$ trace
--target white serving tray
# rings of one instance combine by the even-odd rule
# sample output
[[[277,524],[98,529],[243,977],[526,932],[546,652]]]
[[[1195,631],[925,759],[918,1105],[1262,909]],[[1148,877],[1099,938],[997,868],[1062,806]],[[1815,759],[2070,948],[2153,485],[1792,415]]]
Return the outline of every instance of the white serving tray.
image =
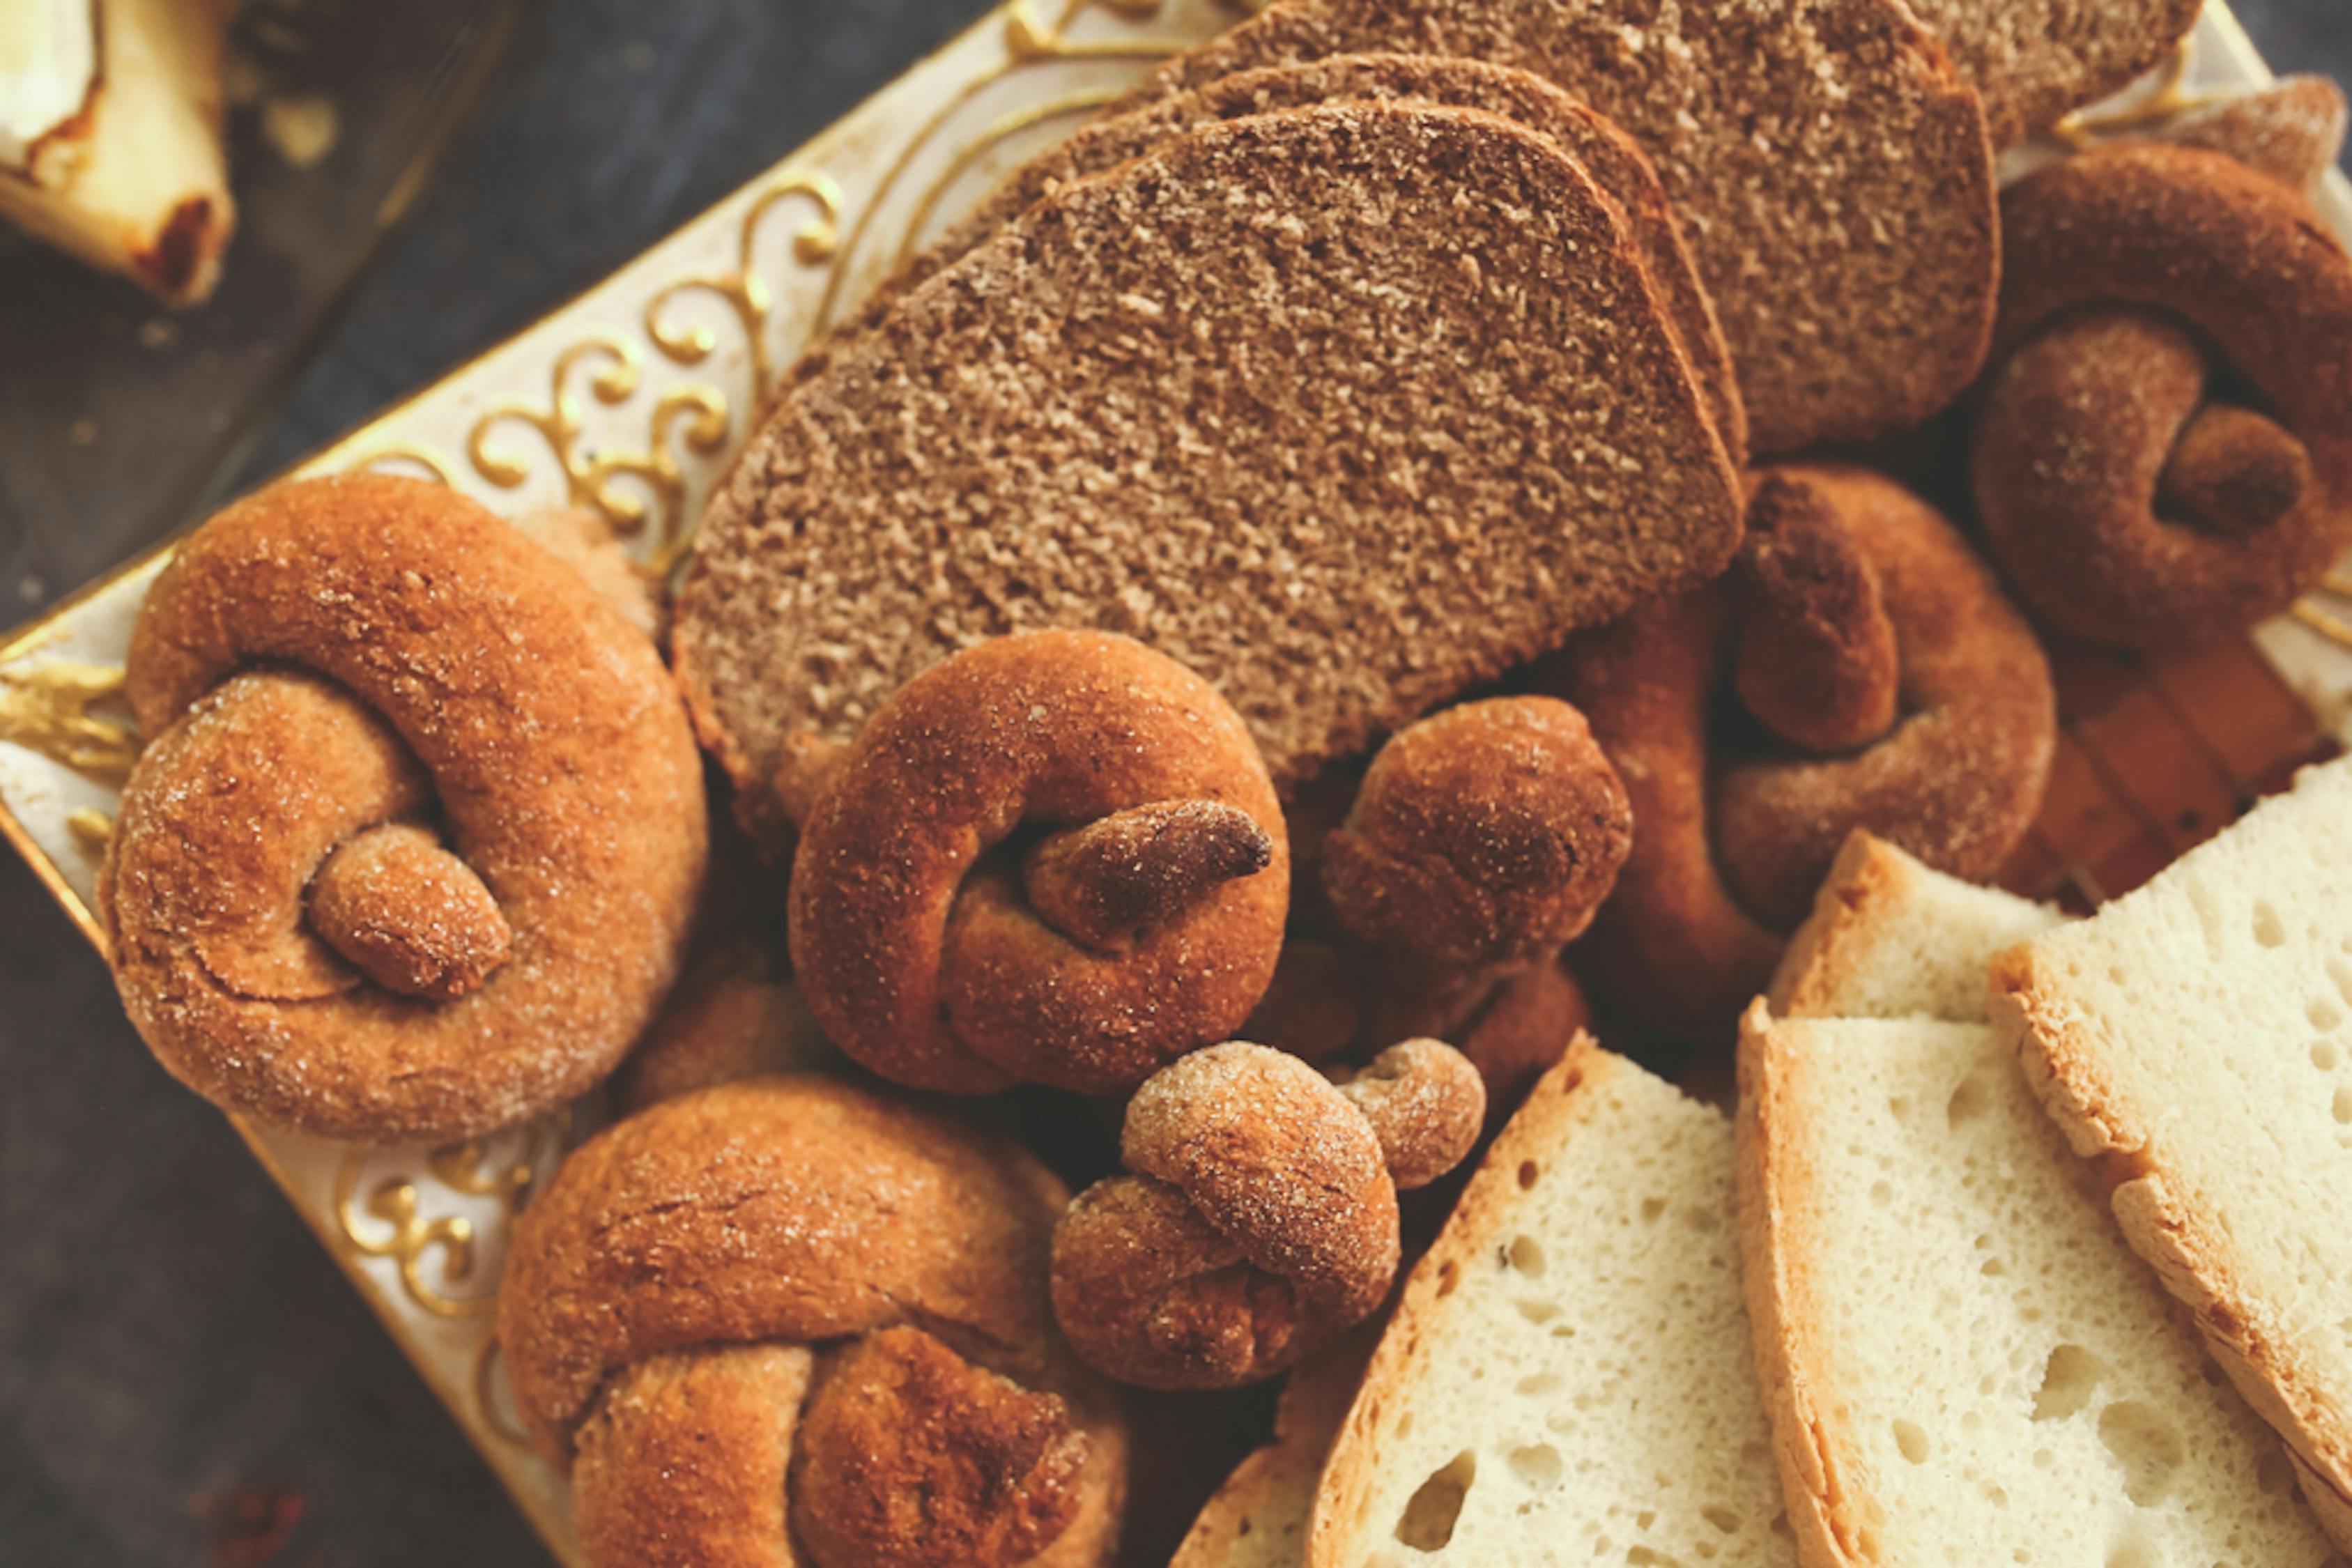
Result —
[[[1172,53],[1232,24],[1247,9],[1239,0],[1011,0],[803,147],[587,292],[317,454],[298,474],[377,466],[435,476],[507,512],[567,503],[599,512],[649,562],[671,558],[772,379],[818,328],[855,304],[908,250],[965,210],[1004,170]],[[570,1113],[478,1142],[441,1149],[349,1147],[238,1124],[239,1131],[508,1488],[557,1559],[578,1565],[565,1481],[522,1441],[499,1366],[489,1317],[511,1216],[580,1127]],[[90,907],[98,858],[137,743],[115,699],[133,619],[168,544],[121,567],[0,643],[0,826],[87,936],[104,945]],[[2342,734],[2352,708],[2352,628],[2318,601],[2260,630],[2257,645],[2331,731]],[[2248,89],[2271,75],[2224,5],[2213,0],[2179,67],[2090,119]],[[2352,237],[2352,187],[2334,175],[2323,197],[2327,217]]]

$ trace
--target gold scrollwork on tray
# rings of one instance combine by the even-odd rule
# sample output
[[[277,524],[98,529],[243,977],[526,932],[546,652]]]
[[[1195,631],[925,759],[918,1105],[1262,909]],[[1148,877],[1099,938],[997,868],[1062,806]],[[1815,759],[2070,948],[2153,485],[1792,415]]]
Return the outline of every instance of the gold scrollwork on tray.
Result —
[[[579,341],[559,355],[551,373],[549,400],[543,408],[516,400],[496,405],[478,417],[468,435],[467,455],[479,477],[499,489],[518,489],[530,477],[531,465],[494,446],[493,434],[502,424],[520,423],[539,433],[565,476],[568,503],[596,511],[618,534],[637,534],[657,509],[659,516],[654,552],[656,565],[675,558],[685,539],[685,479],[677,449],[679,445],[701,457],[713,457],[725,448],[730,425],[728,398],[716,388],[693,383],[669,388],[656,401],[649,418],[646,448],[594,451],[583,443],[584,415],[572,384],[575,373],[587,369],[586,386],[597,404],[616,407],[635,395],[643,378],[643,359],[634,344],[614,333],[602,333]],[[632,488],[616,488],[615,480],[633,480]]]
[[[774,179],[749,205],[739,226],[737,265],[731,272],[685,277],[662,288],[648,301],[644,313],[645,330],[655,347],[672,362],[688,367],[703,363],[718,346],[715,335],[708,327],[677,328],[667,315],[670,306],[683,295],[700,291],[717,297],[733,312],[746,344],[751,368],[751,401],[755,406],[771,391],[775,373],[769,330],[774,298],[757,264],[757,241],[768,216],[789,201],[803,200],[816,209],[793,233],[791,249],[795,263],[812,267],[829,263],[838,252],[844,197],[838,184],[824,174],[792,172]]]
[[[120,703],[125,674],[121,665],[46,658],[0,671],[0,741],[28,749],[97,783],[119,787],[128,779],[141,745],[130,723],[105,715],[101,710]]]
[[[2116,108],[2074,112],[2052,126],[2051,134],[2072,150],[2084,151],[2101,140],[2152,129],[2178,115],[2214,100],[2216,95],[2193,89],[2189,86],[2193,53],[2190,40],[2183,39],[2145,90]]]
[[[405,1295],[423,1310],[441,1318],[485,1316],[495,1309],[495,1292],[453,1295],[446,1287],[465,1287],[473,1280],[477,1263],[477,1231],[472,1218],[451,1213],[427,1217],[424,1189],[414,1176],[390,1175],[379,1181],[361,1198],[361,1185],[372,1151],[357,1146],[346,1149],[337,1169],[332,1210],[341,1241],[360,1257],[394,1260]],[[519,1146],[509,1157],[496,1157],[490,1140],[469,1140],[433,1150],[425,1162],[432,1176],[453,1193],[497,1200],[502,1226],[520,1210],[544,1157],[564,1142],[559,1117],[530,1123],[521,1131]],[[439,1284],[427,1279],[426,1258],[438,1254]]]

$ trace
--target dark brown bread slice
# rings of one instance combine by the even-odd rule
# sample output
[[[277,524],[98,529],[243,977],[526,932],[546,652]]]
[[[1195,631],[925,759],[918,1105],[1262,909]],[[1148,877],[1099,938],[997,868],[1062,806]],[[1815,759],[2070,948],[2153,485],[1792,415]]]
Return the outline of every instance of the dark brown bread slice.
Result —
[[[1247,720],[1278,784],[1296,782],[1460,690],[1644,599],[1717,574],[1740,535],[1738,484],[1619,210],[1557,145],[1492,114],[1425,105],[1356,103],[1255,117],[1186,134],[1104,176],[1067,187],[918,290],[784,395],[708,510],[677,608],[677,668],[701,731],[737,781],[746,816],[772,845],[814,770],[895,688],[958,647],[1024,626],[1087,626],[1136,635],[1211,679]]]
[[[1993,316],[1999,248],[1993,173],[1980,103],[1898,0],[1721,0],[1662,7],[1657,0],[1282,0],[1261,16],[1164,66],[1122,106],[1130,110],[1238,71],[1349,53],[1399,51],[1466,56],[1522,68],[1549,79],[1627,132],[1649,157],[1676,209],[1738,365],[1753,447],[1767,455],[1910,427],[1958,397],[1981,367]]]
[[[2194,24],[2203,0],[1907,0],[1921,23],[1943,42],[1960,75],[1980,90],[1994,146],[2006,149],[2047,128],[2069,112],[2116,91],[2160,62]]]
[[[1636,144],[1601,116],[1531,72],[1454,57],[1370,53],[1237,73],[1126,114],[1092,122],[1017,170],[971,214],[920,254],[874,296],[849,330],[871,326],[898,297],[967,253],[1061,185],[1112,168],[1171,136],[1210,123],[1323,102],[1409,99],[1486,110],[1513,120],[1557,142],[1626,213],[1637,246],[1707,398],[1709,411],[1736,464],[1746,460],[1746,421],[1727,344],[1663,186]]]

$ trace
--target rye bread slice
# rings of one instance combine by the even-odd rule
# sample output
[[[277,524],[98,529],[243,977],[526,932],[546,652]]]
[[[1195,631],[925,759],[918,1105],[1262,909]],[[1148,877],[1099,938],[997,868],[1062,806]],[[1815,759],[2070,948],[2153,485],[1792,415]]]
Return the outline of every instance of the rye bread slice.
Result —
[[[2006,149],[2047,128],[2075,109],[2106,97],[2161,62],[2194,24],[2203,0],[1907,0],[1922,25],[1943,42],[1961,77],[1979,88],[1995,147]]]
[[[1708,401],[1709,412],[1736,465],[1746,460],[1746,420],[1727,343],[1664,190],[1639,147],[1615,126],[1539,77],[1513,68],[1442,55],[1346,55],[1234,74],[1122,115],[1092,122],[1013,172],[978,208],[915,258],[878,291],[845,330],[869,328],[896,299],[975,247],[1059,187],[1141,155],[1166,138],[1217,121],[1331,101],[1415,100],[1498,113],[1557,142],[1625,212],[1633,237]]]
[[[1766,455],[1909,428],[1954,400],[1973,381],[1989,344],[1999,266],[1992,158],[1979,100],[1899,0],[1755,0],[1661,7],[1657,0],[1282,0],[1254,20],[1168,63],[1115,110],[1185,91],[1237,71],[1342,54],[1386,51],[1461,55],[1522,68],[1549,79],[1627,132],[1650,158],[1675,205],[1733,353],[1755,450]]]
[[[701,732],[730,772],[753,831],[780,846],[786,805],[892,689],[961,647],[1024,626],[1093,626],[1135,635],[1210,679],[1249,722],[1278,784],[1292,784],[1447,698],[1645,598],[1706,579],[1724,566],[1741,531],[1738,484],[1619,209],[1557,145],[1498,116],[1421,104],[1353,103],[1255,117],[1192,132],[1099,178],[1069,186],[930,281],[785,393],[707,512],[677,610],[677,669]]]

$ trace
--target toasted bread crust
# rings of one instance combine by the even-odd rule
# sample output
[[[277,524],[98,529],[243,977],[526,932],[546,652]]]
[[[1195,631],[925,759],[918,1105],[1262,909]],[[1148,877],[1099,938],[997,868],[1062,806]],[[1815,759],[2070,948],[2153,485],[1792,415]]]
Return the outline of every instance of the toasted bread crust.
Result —
[[[1432,1349],[1467,1299],[1453,1289],[1454,1281],[1490,1254],[1522,1192],[1517,1173],[1522,1162],[1547,1160],[1591,1112],[1594,1098],[1578,1091],[1631,1066],[1580,1034],[1559,1063],[1547,1072],[1488,1151],[1434,1245],[1414,1266],[1332,1447],[1317,1497],[1306,1558],[1307,1568],[1358,1568],[1339,1559],[1347,1531],[1364,1508],[1381,1458],[1381,1442],[1390,1430],[1391,1405],[1430,1372]]]
[[[1792,935],[1775,970],[1765,999],[1772,1017],[1805,1016],[1828,1011],[1830,1000],[1848,988],[1859,964],[1855,945],[1869,940],[1879,909],[1899,898],[1914,872],[1911,864],[1875,836],[1858,828],[1847,840],[1821,886],[1812,916]]]
[[[2080,1156],[2099,1161],[2119,1175],[2109,1200],[2127,1245],[2156,1269],[2166,1289],[2187,1308],[2216,1361],[2247,1401],[2286,1440],[2306,1498],[2323,1529],[2337,1546],[2352,1552],[2352,1418],[2302,1366],[2293,1344],[2276,1328],[2277,1309],[2250,1289],[2234,1262],[2232,1243],[2200,1208],[2188,1203],[2167,1171],[2159,1108],[2136,1106],[2100,1064],[2106,1050],[2093,1040],[2090,1022],[2067,1000],[2063,982],[2046,972],[2033,944],[2027,943],[1996,959],[1991,974],[1995,1019],[2018,1047],[2026,1081]]]
[[[1862,1456],[1846,1448],[1839,1411],[1818,1394],[1820,1352],[1811,1337],[1820,1322],[1819,1282],[1779,1245],[1781,1214],[1805,1207],[1817,1175],[1802,1155],[1805,1140],[1784,1133],[1797,1097],[1791,1079],[1814,1066],[1802,1054],[1774,1048],[1772,1013],[1760,997],[1742,1018],[1738,1052],[1739,1107],[1735,1121],[1737,1187],[1744,1294],[1754,1339],[1757,1375],[1771,1428],[1783,1499],[1801,1568],[1864,1568],[1878,1562],[1873,1537],[1875,1492]]]

